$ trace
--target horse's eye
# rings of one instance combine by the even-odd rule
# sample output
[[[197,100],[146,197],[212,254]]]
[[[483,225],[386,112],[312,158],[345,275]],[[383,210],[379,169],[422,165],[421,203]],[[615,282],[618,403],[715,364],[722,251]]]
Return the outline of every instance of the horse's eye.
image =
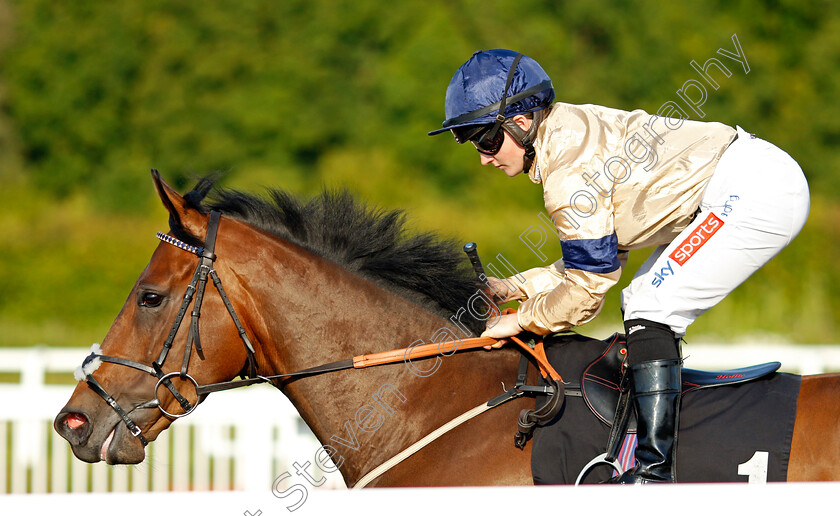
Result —
[[[156,293],[150,292],[142,293],[140,302],[141,306],[152,307],[156,307],[160,305],[164,298],[162,295]]]

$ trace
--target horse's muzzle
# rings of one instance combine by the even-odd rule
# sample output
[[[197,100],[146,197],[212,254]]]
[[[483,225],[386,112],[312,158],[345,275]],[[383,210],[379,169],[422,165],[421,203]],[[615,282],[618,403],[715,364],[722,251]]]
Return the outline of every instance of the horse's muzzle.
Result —
[[[87,442],[92,432],[93,426],[90,422],[90,418],[84,412],[63,411],[58,414],[54,421],[54,428],[58,434],[69,442],[72,446],[84,446]]]

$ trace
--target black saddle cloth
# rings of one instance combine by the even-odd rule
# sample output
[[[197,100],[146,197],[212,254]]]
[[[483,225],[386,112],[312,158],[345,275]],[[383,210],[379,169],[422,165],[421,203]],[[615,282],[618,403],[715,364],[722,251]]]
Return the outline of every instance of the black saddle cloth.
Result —
[[[684,390],[681,409],[676,460],[678,482],[713,482],[786,481],[789,454],[801,377],[784,373],[771,373],[758,379],[735,384]],[[536,484],[573,484],[579,473],[591,460],[605,451],[610,426],[597,415],[582,397],[567,396],[564,408],[553,421],[536,428],[532,445],[532,473]],[[610,343],[574,334],[566,334],[546,339],[546,354],[559,374],[568,382],[579,382],[592,362],[603,355]],[[597,483],[609,478],[614,471],[610,466],[602,465],[591,469],[582,483]],[[538,406],[544,400],[537,398]]]

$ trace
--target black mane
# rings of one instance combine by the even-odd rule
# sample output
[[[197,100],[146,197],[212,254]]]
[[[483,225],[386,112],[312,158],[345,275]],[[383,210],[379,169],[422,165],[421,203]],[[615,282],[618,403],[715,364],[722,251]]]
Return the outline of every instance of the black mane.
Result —
[[[479,285],[458,244],[429,233],[406,235],[405,217],[402,212],[370,208],[357,200],[347,191],[326,191],[307,201],[301,201],[284,190],[270,189],[266,198],[215,186],[215,177],[204,177],[184,196],[191,207],[206,213],[214,209],[300,246],[415,302],[436,313],[448,318],[462,308],[466,309],[469,297],[475,294]],[[199,246],[203,243],[170,220],[171,229],[177,238]],[[476,335],[482,332],[485,323],[467,315],[461,319]]]

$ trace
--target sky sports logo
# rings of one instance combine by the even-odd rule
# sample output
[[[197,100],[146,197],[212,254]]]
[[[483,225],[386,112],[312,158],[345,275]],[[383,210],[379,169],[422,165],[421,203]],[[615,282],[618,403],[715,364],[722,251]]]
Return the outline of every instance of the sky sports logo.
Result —
[[[706,218],[669,256],[681,266],[683,265],[723,226],[724,222],[713,213],[709,213]]]

